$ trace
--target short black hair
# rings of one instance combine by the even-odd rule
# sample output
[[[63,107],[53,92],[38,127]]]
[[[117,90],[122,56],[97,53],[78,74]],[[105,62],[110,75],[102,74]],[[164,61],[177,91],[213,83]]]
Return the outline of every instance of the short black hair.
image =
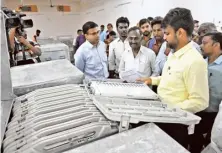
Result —
[[[206,23],[202,23],[199,27],[198,32],[199,33],[202,31],[204,31],[205,34],[211,32],[216,32],[217,30],[215,24],[211,22],[204,22]]]
[[[117,19],[116,24],[117,29],[119,24],[120,23],[124,23],[128,24],[129,27],[130,23],[127,17],[121,17]]]
[[[133,27],[132,27],[128,30],[128,34],[132,31],[140,30],[139,31],[141,36],[143,34],[139,27],[135,26]]]
[[[151,23],[152,22],[154,18],[152,17],[148,17],[147,19],[149,23],[150,25]]]
[[[153,21],[151,23],[151,27],[152,27],[157,24],[163,25],[162,24],[162,22],[163,18],[159,16],[157,17],[155,17]]]
[[[165,28],[169,25],[174,28],[175,32],[176,31],[180,28],[184,29],[186,32],[188,36],[192,36],[193,28],[194,30],[193,18],[190,10],[185,8],[173,8],[175,9],[171,9],[164,18],[162,24],[163,28]]]
[[[99,26],[104,28],[106,26],[103,25]]]
[[[109,39],[109,36],[116,36],[116,32],[114,31],[110,31],[106,38],[107,39]]]
[[[151,21],[155,18],[151,17],[146,18],[150,21]]]
[[[109,26],[113,27],[114,26],[110,23],[108,23],[107,26]]]
[[[36,33],[40,33],[42,32],[38,29],[37,28]]]
[[[110,34],[109,35],[113,36],[117,34],[113,31],[112,31],[108,33]]]
[[[89,21],[85,23],[82,28],[83,29],[83,33],[86,34],[87,34],[88,30],[94,28],[98,27],[98,26],[95,22]]]
[[[193,20],[194,25],[195,24],[200,22],[197,20]]]
[[[148,23],[150,24],[151,23],[147,20],[149,19],[144,18],[139,21],[139,26],[140,28],[143,24]]]
[[[77,33],[82,32],[82,31],[83,30],[79,29],[78,28]]]
[[[211,32],[204,35],[205,36],[210,36],[211,38],[214,42],[218,42],[220,44],[220,48],[222,51],[222,33],[220,32]]]

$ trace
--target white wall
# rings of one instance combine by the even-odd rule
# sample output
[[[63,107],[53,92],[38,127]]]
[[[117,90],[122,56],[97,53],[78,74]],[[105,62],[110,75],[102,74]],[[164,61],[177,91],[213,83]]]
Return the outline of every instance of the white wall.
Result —
[[[192,13],[194,19],[196,19],[202,22],[215,22],[216,24],[220,21],[222,21],[222,10],[221,8],[222,4],[222,0],[159,0],[155,1],[149,0],[104,0],[105,2],[101,2],[91,8],[84,8],[82,16],[82,23],[90,20],[94,21],[99,24],[106,24],[110,22],[115,26],[116,19],[121,16],[125,16],[129,18],[132,26],[136,25],[140,19],[145,18],[149,16],[155,17],[156,16],[162,16],[164,17],[169,10],[176,7],[184,7],[190,9]],[[120,5],[118,4],[129,3],[124,5]]]
[[[72,1],[68,0],[53,0],[53,5],[60,5],[58,4],[66,5],[70,5],[72,9],[72,12],[68,13],[64,13],[58,12],[56,6],[54,7],[50,7],[50,4],[48,0],[42,1],[31,0],[27,0],[23,3],[27,5],[30,4],[34,4],[38,6],[38,11],[40,12],[34,13],[26,13],[27,17],[23,17],[26,18],[31,18],[33,21],[34,26],[31,28],[26,29],[27,32],[29,37],[32,38],[32,37],[35,33],[36,29],[40,29],[42,31],[41,36],[46,37],[61,35],[72,35],[76,36],[76,33],[77,29],[81,28],[80,21],[79,23],[80,19],[81,12],[79,12],[80,8],[80,4],[76,2],[77,3],[69,3]],[[12,0],[6,0],[5,5],[6,6],[11,9],[15,9],[21,3],[17,0],[18,1]]]
[[[194,18],[202,22],[213,22],[218,23],[218,21],[222,21],[222,0],[155,0],[157,1],[149,0],[80,0],[52,0],[54,5],[61,4],[65,5],[66,4],[72,7],[72,13],[61,13],[56,11],[56,7],[52,8],[49,5],[49,0],[23,0],[24,4],[33,4],[37,5],[39,9],[39,13],[28,13],[28,17],[32,18],[34,23],[34,27],[27,30],[29,37],[33,35],[36,29],[42,30],[42,36],[46,36],[69,35],[76,35],[77,29],[81,28],[84,23],[91,20],[95,22],[100,25],[102,24],[107,25],[108,23],[112,23],[115,26],[116,19],[122,16],[128,17],[132,26],[136,25],[138,21],[142,18],[146,18],[149,16],[155,17],[156,16],[164,16],[171,8],[180,7],[185,7],[191,10]],[[20,4],[20,0],[5,0],[6,6],[13,9],[15,8]],[[127,5],[120,5],[124,3]]]

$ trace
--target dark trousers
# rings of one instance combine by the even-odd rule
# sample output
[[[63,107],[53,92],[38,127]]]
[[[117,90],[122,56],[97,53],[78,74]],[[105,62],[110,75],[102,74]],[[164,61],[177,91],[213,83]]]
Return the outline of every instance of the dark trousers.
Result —
[[[27,59],[29,60],[25,60],[17,61],[17,66],[30,64],[34,64],[35,62],[31,59]]]
[[[157,92],[157,90],[158,86],[154,85],[153,84],[152,89],[156,94]]]
[[[188,130],[188,126],[186,125],[179,124],[163,123],[157,123],[158,126],[165,132],[181,145],[186,149],[188,149],[189,139]]]
[[[73,46],[73,51],[75,55],[76,52],[76,48],[77,47]]]
[[[117,73],[111,74],[111,72],[108,78],[111,79],[119,79],[119,74]]]
[[[204,145],[205,147],[210,143],[212,127],[217,114],[216,112],[200,112],[195,115],[197,115],[202,118],[199,124],[195,126],[195,131],[193,135],[190,135],[190,149],[191,153],[200,153],[202,150]],[[206,134],[206,136],[203,135]]]
[[[181,145],[186,149],[188,149],[189,139],[188,130],[188,126],[180,124],[166,123],[155,123],[155,124],[170,136]],[[131,127],[134,128],[135,128],[142,125],[146,124],[145,122],[141,122],[137,124],[131,124]]]

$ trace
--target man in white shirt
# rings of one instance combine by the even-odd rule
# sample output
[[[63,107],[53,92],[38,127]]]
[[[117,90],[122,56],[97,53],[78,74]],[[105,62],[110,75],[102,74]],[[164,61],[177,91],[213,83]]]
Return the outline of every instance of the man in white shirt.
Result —
[[[119,35],[119,38],[115,39],[111,44],[110,42],[109,49],[109,78],[119,78],[118,70],[119,68],[119,64],[121,59],[122,53],[123,53],[125,49],[130,47],[129,44],[128,40],[126,39],[127,37],[127,33],[129,25],[130,24],[128,19],[125,17],[121,17],[117,19],[116,23],[117,31]]]
[[[126,71],[135,71],[139,78],[140,77],[148,77],[154,75],[155,63],[156,56],[154,52],[152,50],[145,47],[141,45],[143,37],[142,33],[138,27],[133,27],[129,29],[128,34],[128,39],[130,47],[131,48],[126,49],[122,55],[122,56],[119,68],[120,78],[123,79],[122,77],[122,73]]]

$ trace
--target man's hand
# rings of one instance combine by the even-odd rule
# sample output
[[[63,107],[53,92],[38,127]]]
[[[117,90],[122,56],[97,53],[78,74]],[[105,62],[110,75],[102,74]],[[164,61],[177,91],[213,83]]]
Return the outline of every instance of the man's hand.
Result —
[[[27,42],[27,40],[22,36],[18,36],[17,38],[19,42],[25,45]]]
[[[140,78],[135,81],[143,82],[148,85],[152,85],[152,79],[150,78]]]
[[[11,32],[15,33],[17,28],[18,27],[14,28],[11,28],[10,31]]]

